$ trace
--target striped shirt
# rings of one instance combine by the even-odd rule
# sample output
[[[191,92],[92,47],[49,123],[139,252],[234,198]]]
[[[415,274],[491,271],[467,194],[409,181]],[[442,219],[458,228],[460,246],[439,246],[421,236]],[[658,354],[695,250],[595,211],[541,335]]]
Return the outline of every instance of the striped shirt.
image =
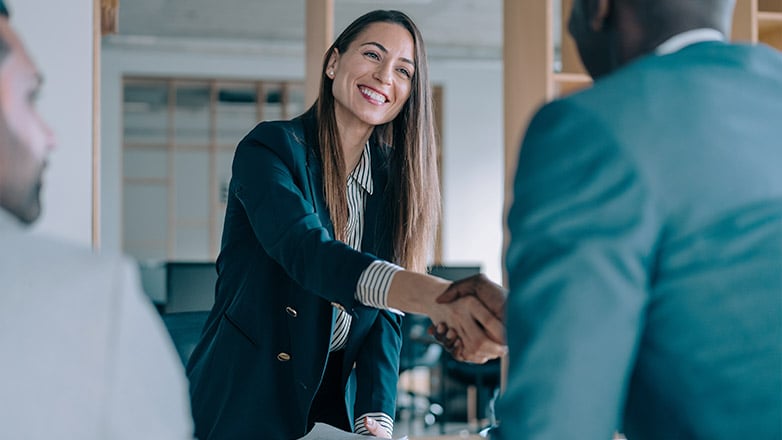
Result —
[[[348,207],[348,219],[346,239],[346,244],[357,250],[361,250],[364,227],[364,213],[367,196],[373,194],[374,189],[371,168],[371,156],[369,143],[367,143],[358,164],[348,177],[346,190]],[[364,305],[387,310],[387,296],[394,274],[403,268],[382,260],[377,260],[369,265],[360,275],[356,289],[355,298]],[[331,352],[344,348],[347,342],[352,319],[351,315],[344,311],[338,310],[330,345]],[[391,416],[381,412],[372,412],[357,417],[354,422],[355,431],[360,434],[369,434],[364,425],[364,419],[368,416],[374,418],[390,435],[393,431],[393,420]]]

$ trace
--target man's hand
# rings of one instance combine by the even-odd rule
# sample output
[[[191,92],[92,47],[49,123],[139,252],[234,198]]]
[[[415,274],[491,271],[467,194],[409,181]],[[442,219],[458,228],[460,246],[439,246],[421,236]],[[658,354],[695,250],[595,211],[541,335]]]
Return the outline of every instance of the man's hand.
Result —
[[[451,303],[462,298],[472,296],[478,299],[481,305],[491,312],[498,321],[504,322],[505,303],[507,296],[507,292],[503,287],[491,282],[484,274],[479,274],[453,283],[437,299],[437,303]],[[450,327],[444,322],[439,322],[429,327],[429,334],[433,335],[444,348],[452,354],[455,359],[462,361],[474,361],[474,355],[468,356],[464,349],[464,344],[456,329]],[[487,356],[484,362],[504,354],[507,350],[505,343],[504,326],[499,327],[483,327],[495,343],[504,344],[500,347],[494,346],[483,347],[482,354]]]
[[[437,303],[448,303],[462,297],[472,295],[477,297],[485,306],[489,310],[500,320],[504,323],[505,305],[508,293],[506,289],[488,279],[485,275],[481,273],[452,283],[444,293],[437,298]]]
[[[436,303],[429,315],[433,322],[443,326],[448,330],[446,334],[455,335],[455,339],[449,336],[448,347],[454,358],[460,361],[476,363],[483,363],[503,355],[508,351],[505,342],[505,328],[501,321],[475,296],[470,295],[457,298],[450,303],[442,304]]]

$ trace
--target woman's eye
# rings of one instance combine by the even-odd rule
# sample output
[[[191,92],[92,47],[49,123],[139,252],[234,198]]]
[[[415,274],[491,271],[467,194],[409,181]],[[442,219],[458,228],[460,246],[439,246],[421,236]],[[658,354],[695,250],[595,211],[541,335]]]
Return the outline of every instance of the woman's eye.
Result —
[[[410,78],[413,76],[411,74],[407,69],[403,68],[399,68],[398,71],[404,76],[409,79]]]
[[[380,59],[378,55],[374,52],[368,51],[369,52],[365,52],[364,55],[370,58],[375,60],[379,60]]]

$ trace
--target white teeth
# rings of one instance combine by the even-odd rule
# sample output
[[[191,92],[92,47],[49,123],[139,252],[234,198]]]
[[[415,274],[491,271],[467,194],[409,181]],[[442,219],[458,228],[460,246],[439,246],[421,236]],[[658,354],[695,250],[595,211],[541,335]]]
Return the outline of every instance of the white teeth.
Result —
[[[383,103],[387,102],[385,96],[372,90],[365,87],[361,87],[360,89],[361,93],[373,100]]]

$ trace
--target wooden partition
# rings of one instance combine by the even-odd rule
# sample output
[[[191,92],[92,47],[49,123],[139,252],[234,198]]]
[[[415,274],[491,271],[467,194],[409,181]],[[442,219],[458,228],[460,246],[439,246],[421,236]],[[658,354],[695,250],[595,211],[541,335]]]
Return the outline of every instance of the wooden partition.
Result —
[[[306,66],[305,89],[305,107],[309,107],[317,98],[323,59],[324,54],[333,41],[334,13],[334,0],[306,0]]]

